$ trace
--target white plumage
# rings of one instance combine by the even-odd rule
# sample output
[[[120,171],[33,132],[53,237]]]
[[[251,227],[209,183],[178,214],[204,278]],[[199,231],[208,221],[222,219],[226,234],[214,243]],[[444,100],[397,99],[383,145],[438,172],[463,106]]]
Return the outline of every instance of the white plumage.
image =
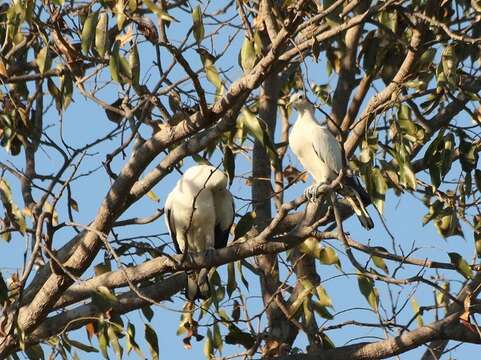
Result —
[[[343,167],[342,150],[341,145],[330,131],[326,125],[319,125],[315,119],[314,114],[314,107],[306,99],[303,93],[297,93],[291,96],[290,102],[298,113],[298,117],[290,132],[289,139],[289,144],[292,150],[307,172],[313,177],[315,184],[306,190],[306,196],[311,200],[317,196],[317,190],[320,185],[332,182],[339,174]],[[350,179],[351,184],[342,186],[341,192],[349,202],[364,227],[369,229],[373,227],[372,221],[363,205],[360,197],[354,188],[356,185],[352,179]]]
[[[208,165],[198,165],[188,169],[178,181],[175,187],[168,196],[165,205],[165,221],[175,246],[177,253],[184,253],[187,248],[187,253],[196,253],[226,247],[230,229],[234,219],[234,205],[232,195],[226,187],[228,182],[226,175],[218,169]],[[203,269],[198,273],[193,273],[188,276],[187,295],[188,299],[193,300],[197,298],[209,298],[210,290],[207,280],[208,269]]]

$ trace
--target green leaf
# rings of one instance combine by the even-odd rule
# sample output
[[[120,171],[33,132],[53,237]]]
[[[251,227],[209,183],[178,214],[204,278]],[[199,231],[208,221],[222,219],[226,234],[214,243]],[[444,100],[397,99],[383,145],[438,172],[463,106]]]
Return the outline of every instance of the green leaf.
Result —
[[[100,286],[95,289],[95,291],[92,295],[92,302],[101,309],[107,309],[111,307],[112,305],[117,303],[117,299],[115,295],[105,286]]]
[[[465,278],[470,279],[472,278],[472,272],[471,268],[464,258],[460,255],[457,253],[453,252],[449,252],[448,254],[450,258],[451,262],[456,268],[459,273],[465,277]]]
[[[108,43],[109,39],[108,34],[108,16],[107,12],[101,12],[96,26],[95,39],[95,48],[101,59],[103,59],[108,48]]]
[[[204,70],[207,78],[210,83],[213,84],[217,91],[220,93],[222,89],[222,81],[220,77],[219,73],[213,61],[212,57],[202,53],[201,56],[202,62],[204,66]]]
[[[85,20],[81,35],[81,48],[83,55],[87,55],[94,39],[94,35],[96,31],[97,22],[99,13],[97,12],[93,12],[88,15],[86,20]]]
[[[159,196],[152,190],[150,190],[150,191],[146,193],[146,196],[151,200],[155,202],[159,202],[160,200]]]
[[[151,321],[154,315],[154,314],[150,306],[149,305],[147,305],[143,307],[142,306],[141,310],[143,314],[149,322]]]
[[[118,360],[122,359],[123,353],[123,349],[120,344],[119,341],[116,331],[116,329],[114,325],[109,325],[107,331],[107,335],[108,333],[109,340],[116,355]]]
[[[147,342],[151,355],[152,360],[159,360],[159,348],[158,339],[154,329],[148,324],[145,324],[145,338]]]
[[[202,17],[203,15],[201,9],[199,5],[197,5],[193,10],[192,14],[193,24],[193,29],[194,37],[198,45],[200,46],[205,34],[204,26]]]
[[[456,82],[456,71],[458,63],[458,60],[456,56],[454,46],[450,45],[445,47],[442,53],[442,66],[443,72],[449,82],[454,83]]]
[[[443,138],[443,144],[442,157],[441,164],[442,176],[445,176],[449,171],[451,167],[452,161],[454,157],[454,134],[450,133]]]
[[[136,352],[141,359],[145,359],[145,357],[139,346],[135,340],[135,328],[133,324],[129,322],[128,322],[126,334],[126,350],[128,354],[133,350]]]
[[[254,40],[254,45],[255,55],[258,56],[262,56],[263,44],[259,31],[255,31],[254,33],[254,37],[253,42]]]
[[[12,192],[10,187],[8,183],[4,178],[0,178],[0,199],[5,209],[6,215],[8,220],[12,223],[18,227],[19,231],[24,235],[27,229],[24,213],[18,208],[18,207],[13,200],[12,196]],[[6,232],[2,235],[4,240],[9,241],[10,239],[10,232]]]
[[[374,255],[372,258],[374,265],[382,270],[386,273],[390,272],[389,271],[387,267],[383,258]]]
[[[174,16],[169,15],[166,11],[162,10],[150,0],[143,0],[143,2],[147,7],[148,9],[154,13],[161,19],[165,21],[171,22],[173,21],[178,22],[178,20],[173,17]]]
[[[131,47],[129,55],[129,63],[131,71],[132,79],[132,84],[135,88],[139,86],[140,76],[140,62],[138,50],[136,44],[135,44]]]
[[[256,55],[254,47],[254,43],[252,40],[245,36],[240,53],[240,64],[245,73],[246,72],[248,71],[253,67],[254,67],[256,59]]]
[[[229,262],[227,266],[228,277],[227,284],[227,293],[229,297],[230,298],[232,294],[236,289],[237,288],[237,284],[235,276],[235,269],[234,264],[233,262]]]
[[[78,341],[69,339],[68,340],[66,339],[70,345],[79,349],[85,352],[92,353],[96,353],[100,352],[94,347],[86,344],[84,344]]]
[[[108,337],[106,333],[106,331],[105,324],[102,324],[97,334],[99,345],[99,347],[104,358],[108,360],[109,359],[108,352],[108,348],[109,344]]]
[[[400,164],[400,170],[399,174],[400,178],[400,184],[405,187],[414,190],[416,190],[416,177],[412,169],[410,164],[406,162],[407,163],[404,163]]]
[[[245,278],[243,274],[242,265],[241,261],[236,261],[237,265],[238,271],[240,275],[242,283],[243,283],[247,290],[248,292],[249,288],[249,284],[247,280]]]
[[[378,291],[377,290],[374,286],[374,281],[366,277],[359,273],[358,278],[358,285],[360,290],[362,294],[366,299],[373,310],[377,311],[378,307],[379,299]]]
[[[307,299],[304,300],[303,305],[303,315],[306,326],[310,326],[312,325],[312,321],[314,317],[313,310],[311,304],[311,300],[307,298]]]
[[[466,141],[464,137],[461,137],[461,141],[459,147],[460,156],[460,160],[462,167],[463,171],[469,172],[476,168],[478,160],[478,154],[476,150],[476,146],[472,143],[468,141]]]
[[[120,73],[126,80],[130,82],[132,79],[132,70],[128,61],[123,57],[119,55]]]
[[[208,329],[207,332],[204,343],[203,351],[204,355],[207,359],[209,359],[213,358],[213,343],[212,334],[210,329]]]
[[[50,69],[51,63],[51,57],[49,47],[48,45],[41,49],[37,55],[36,59],[36,63],[38,67],[41,74],[43,74],[48,70]]]
[[[420,308],[415,298],[413,296],[411,299],[411,306],[415,315],[416,315],[416,321],[418,325],[418,327],[420,327],[424,326],[424,323],[422,315],[420,312]]]
[[[368,176],[367,189],[372,201],[380,213],[383,214],[385,198],[385,196],[387,189],[387,183],[383,175],[378,167],[375,167],[368,171]]]
[[[223,347],[223,342],[222,337],[218,323],[216,321],[213,326],[213,344],[214,348],[219,350],[222,351]]]
[[[278,169],[280,165],[278,156],[270,136],[263,125],[259,120],[257,116],[247,108],[243,108],[242,113],[240,120],[242,124],[253,137],[260,143],[264,146],[269,157],[274,167]]]
[[[319,242],[316,238],[312,237],[309,237],[299,245],[298,246],[299,251],[312,257],[316,258],[320,258],[320,254],[321,250],[320,247]]]
[[[316,300],[317,301],[311,301],[311,305],[314,311],[316,312],[322,317],[329,320],[334,318],[334,317],[328,310],[325,306],[322,306],[320,302]]]
[[[316,288],[316,296],[317,294],[319,304],[324,307],[332,307],[332,301],[331,299],[324,288],[320,285],[319,284]]]
[[[234,230],[234,241],[244,236],[252,227],[254,223],[254,221],[256,217],[256,212],[255,214],[254,210],[243,215],[237,224]]]
[[[440,214],[437,218],[435,222],[435,226],[439,234],[444,238],[457,235],[464,236],[458,219],[454,210],[447,208],[449,209],[443,209]]]
[[[73,88],[73,81],[70,72],[65,72],[61,77],[60,93],[61,99],[61,109],[65,111],[70,104],[72,100]]]
[[[231,147],[226,145],[224,148],[224,155],[223,162],[224,170],[227,172],[229,181],[229,186],[232,185],[235,175],[235,156],[232,151]]]
[[[123,28],[127,17],[125,13],[125,4],[124,0],[119,0],[115,2],[115,6],[112,8],[113,12],[116,16],[117,29],[121,32]]]
[[[116,82],[121,84],[120,71],[120,57],[119,50],[120,44],[117,40],[114,44],[111,55],[110,54],[109,64],[109,68],[111,75],[112,80]]]
[[[54,99],[56,105],[57,111],[61,112],[62,106],[61,93],[57,86],[55,84],[53,80],[49,77],[47,80],[47,87],[50,93]]]
[[[324,264],[327,265],[333,265],[333,264],[340,268],[341,264],[336,252],[333,248],[329,247],[325,247],[320,250],[319,261]]]

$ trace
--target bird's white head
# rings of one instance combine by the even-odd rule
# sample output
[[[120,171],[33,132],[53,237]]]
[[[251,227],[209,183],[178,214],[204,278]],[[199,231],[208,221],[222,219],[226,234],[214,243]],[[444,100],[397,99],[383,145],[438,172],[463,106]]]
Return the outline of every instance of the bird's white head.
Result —
[[[226,189],[228,182],[227,176],[220,170],[212,166],[208,165],[197,165],[188,169],[184,174],[182,178],[184,185],[188,186],[193,189],[196,188],[201,189],[205,188],[214,191]]]
[[[288,104],[290,105],[299,112],[302,112],[306,110],[312,110],[313,108],[312,104],[307,100],[306,95],[302,92],[297,92],[290,96],[290,98]]]

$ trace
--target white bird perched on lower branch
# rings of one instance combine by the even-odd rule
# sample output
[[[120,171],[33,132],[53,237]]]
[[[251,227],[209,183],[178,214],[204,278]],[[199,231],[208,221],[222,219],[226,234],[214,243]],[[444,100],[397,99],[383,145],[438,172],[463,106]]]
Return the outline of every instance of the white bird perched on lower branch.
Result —
[[[188,169],[178,181],[175,187],[168,196],[165,205],[165,220],[177,253],[185,253],[187,247],[187,253],[198,253],[226,247],[230,230],[234,219],[234,204],[232,195],[226,187],[228,182],[226,175],[221,171],[209,165],[198,165]],[[210,297],[210,288],[207,277],[209,269],[203,269],[199,271],[188,274],[188,282],[186,288],[186,295],[189,300],[200,298],[206,299]]]
[[[342,151],[341,145],[325,124],[319,125],[315,119],[313,106],[302,93],[297,93],[292,95],[289,102],[298,111],[298,117],[290,132],[289,139],[289,145],[296,156],[307,172],[313,177],[315,184],[306,189],[305,193],[308,200],[312,201],[317,198],[319,187],[329,183],[336,179],[343,167]],[[361,223],[365,228],[370,229],[374,226],[372,221],[364,206],[362,197],[369,196],[354,177],[348,177],[343,180],[339,192],[350,204]]]

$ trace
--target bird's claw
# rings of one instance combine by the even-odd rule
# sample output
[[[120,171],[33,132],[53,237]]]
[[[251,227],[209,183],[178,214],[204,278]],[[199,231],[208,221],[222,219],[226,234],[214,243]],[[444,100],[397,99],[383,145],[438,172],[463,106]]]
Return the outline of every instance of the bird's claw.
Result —
[[[315,202],[317,201],[318,193],[318,186],[316,185],[311,185],[313,186],[309,186],[304,192],[304,194],[308,202]]]
[[[320,195],[324,190],[325,192],[325,183],[321,183],[317,184],[314,184],[308,187],[304,192],[304,194],[306,198],[309,202],[317,202]]]

